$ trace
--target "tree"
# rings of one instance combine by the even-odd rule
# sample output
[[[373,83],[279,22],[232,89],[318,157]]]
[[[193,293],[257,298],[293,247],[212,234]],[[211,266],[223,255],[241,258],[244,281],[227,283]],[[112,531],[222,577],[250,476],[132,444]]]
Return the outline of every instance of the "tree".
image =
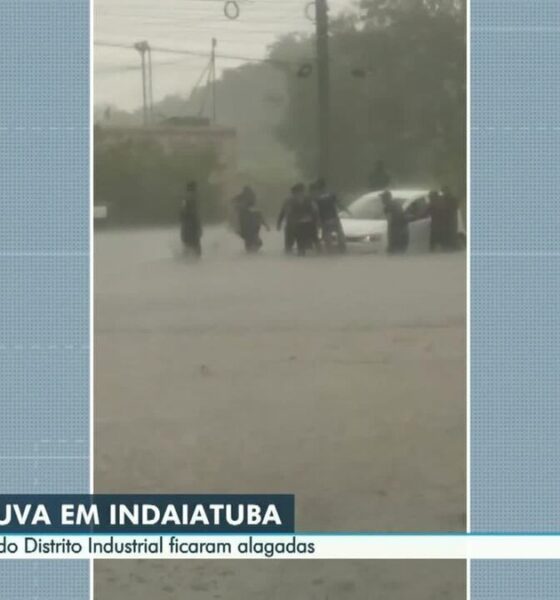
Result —
[[[363,0],[360,14],[349,14],[331,24],[331,61],[332,161],[330,178],[334,185],[344,188],[362,187],[375,159],[382,158],[387,162],[396,180],[404,183],[430,185],[447,182],[458,190],[464,190],[466,149],[466,22],[463,2],[450,0]],[[308,178],[315,177],[317,145],[315,109],[316,91],[315,78],[288,80],[289,103],[284,120],[278,128],[279,139],[296,153],[298,164]],[[304,54],[313,40],[291,39],[277,43],[272,52],[273,58],[283,58],[287,53]]]
[[[216,158],[212,151],[167,150],[156,140],[126,138],[116,141],[100,128],[96,128],[94,139],[94,195],[96,204],[109,205],[110,222],[121,224],[147,224],[168,223],[177,221],[186,183],[190,179],[196,179],[201,185],[202,210],[205,220],[215,220],[222,217],[216,191],[208,182],[216,166]]]

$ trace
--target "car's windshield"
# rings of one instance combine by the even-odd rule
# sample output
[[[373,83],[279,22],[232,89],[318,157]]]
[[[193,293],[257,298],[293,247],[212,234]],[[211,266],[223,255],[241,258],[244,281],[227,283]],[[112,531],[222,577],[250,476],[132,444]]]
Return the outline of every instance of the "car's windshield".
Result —
[[[359,198],[350,204],[346,211],[354,218],[359,219],[384,220],[386,218],[385,215],[383,203],[380,195],[375,195],[373,196],[368,194]],[[399,202],[404,202],[401,199],[395,198]]]

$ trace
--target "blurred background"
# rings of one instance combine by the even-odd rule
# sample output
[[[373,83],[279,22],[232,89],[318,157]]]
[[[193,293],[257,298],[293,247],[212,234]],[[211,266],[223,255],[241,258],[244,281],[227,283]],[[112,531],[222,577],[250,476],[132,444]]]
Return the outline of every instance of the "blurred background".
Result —
[[[428,187],[450,186],[461,199],[465,194],[466,132],[466,29],[465,0],[329,0],[250,0],[158,0],[97,0],[95,4],[95,203],[110,207],[111,220],[120,224],[175,222],[186,179],[196,178],[204,188],[206,220],[219,221],[225,217],[227,202],[243,183],[253,185],[266,212],[275,211],[294,182],[323,176],[344,196],[364,191],[375,161],[384,160],[396,185]]]

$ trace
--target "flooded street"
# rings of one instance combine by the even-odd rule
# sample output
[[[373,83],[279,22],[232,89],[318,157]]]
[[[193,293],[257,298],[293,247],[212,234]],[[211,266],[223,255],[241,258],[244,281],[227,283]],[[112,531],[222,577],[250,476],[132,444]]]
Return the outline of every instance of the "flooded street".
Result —
[[[95,235],[95,479],[97,492],[257,493],[280,492],[296,494],[296,522],[299,531],[465,530],[466,274],[464,254],[393,257],[360,254],[340,257],[283,257],[281,235],[265,233],[263,254],[247,257],[233,234],[218,228],[205,231],[203,261],[194,264],[180,257],[174,229],[103,231]],[[133,585],[137,575],[172,587],[165,598],[184,598],[185,582],[201,579],[214,582],[188,598],[299,598],[296,593],[274,594],[239,583],[239,593],[219,595],[224,584],[233,589],[220,572],[237,570],[214,564],[148,562],[141,569],[137,563],[100,564],[98,586],[110,580],[112,592],[98,598],[151,598],[156,598],[152,584]],[[415,598],[453,597],[428,593],[407,565],[399,574],[399,585],[416,590]],[[344,578],[344,562],[325,572],[335,586]],[[375,596],[339,592],[328,598],[367,598]],[[380,565],[366,565],[361,571],[379,571]],[[307,563],[297,566],[301,578]],[[407,594],[382,597],[413,597]]]
[[[103,561],[96,561],[95,584],[95,600],[355,600],[464,600],[466,596],[466,561],[409,560],[405,561],[383,560],[378,561],[320,560],[190,561]]]

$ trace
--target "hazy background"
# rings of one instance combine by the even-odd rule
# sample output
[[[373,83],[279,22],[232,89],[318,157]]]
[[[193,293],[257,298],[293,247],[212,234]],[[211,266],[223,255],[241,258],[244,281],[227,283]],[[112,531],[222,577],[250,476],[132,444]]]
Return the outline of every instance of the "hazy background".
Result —
[[[314,25],[305,15],[306,0],[240,2],[241,18],[231,22],[224,15],[221,0],[98,0],[95,5],[95,79],[96,121],[101,124],[142,124],[140,55],[130,47],[107,47],[98,44],[130,45],[146,39],[154,49],[154,93],[156,118],[212,116],[206,77],[200,78],[209,60],[212,37],[218,40],[216,103],[218,125],[236,128],[240,179],[263,189],[262,204],[278,206],[271,196],[298,180],[317,178],[317,96]],[[374,161],[384,159],[396,185],[431,188],[447,184],[464,200],[465,189],[466,137],[466,21],[464,0],[360,0],[330,0],[331,31],[330,38],[332,157],[329,181],[340,192],[351,195],[364,189]],[[302,77],[301,65],[310,65],[313,71]],[[213,171],[210,160],[201,172]],[[257,61],[230,58],[240,55]],[[181,192],[184,181],[174,184]],[[132,173],[129,180],[137,180],[139,175]]]
[[[212,36],[218,39],[218,52],[222,54],[239,54],[260,59],[265,58],[269,47],[279,36],[295,32],[311,34],[315,26],[305,15],[306,0],[257,0],[240,2],[241,14],[239,19],[232,21],[224,16],[222,0],[96,0],[94,4],[95,40],[131,44],[146,39],[154,46],[163,46],[205,52],[209,52]],[[139,55],[130,49],[96,47],[95,52],[95,101],[101,104],[115,104],[126,110],[137,109],[141,103]],[[208,59],[202,56],[175,57],[155,55],[154,100],[158,101],[171,94],[189,94]],[[331,14],[336,14],[355,5],[355,0],[330,0]],[[218,61],[217,68],[220,75],[227,69],[238,67],[248,61],[227,59]]]
[[[213,154],[166,153],[154,143],[103,143],[110,125],[142,125],[139,56],[133,49],[96,46],[95,197],[122,211],[125,222],[152,227],[95,230],[95,487],[97,492],[294,492],[297,499],[297,529],[321,531],[464,531],[466,524],[466,269],[464,253],[393,257],[375,255],[304,258],[284,256],[282,234],[266,232],[259,256],[245,255],[240,240],[224,227],[205,224],[202,261],[194,264],[182,257],[176,216],[187,176],[199,179],[206,220],[223,218],[207,184],[217,164]],[[317,177],[316,78],[298,76],[301,64],[314,64],[313,24],[304,17],[305,0],[241,2],[241,19],[226,21],[219,0],[96,0],[95,40],[128,46],[143,39],[172,52],[154,52],[155,111],[159,118],[210,115],[205,81],[192,90],[209,59],[211,37],[218,38],[218,53],[275,60],[269,63],[218,58],[217,124],[237,129],[239,177],[256,187],[260,206],[272,215],[293,180]],[[460,197],[464,191],[466,133],[465,25],[462,0],[365,0],[361,11],[345,0],[331,0],[331,45],[333,158],[329,179],[345,200],[364,187],[374,160],[384,157],[396,185],[438,186],[448,182]],[[97,561],[95,586],[98,600],[315,599],[452,600],[464,598],[464,562],[301,562],[233,563],[186,561]]]

